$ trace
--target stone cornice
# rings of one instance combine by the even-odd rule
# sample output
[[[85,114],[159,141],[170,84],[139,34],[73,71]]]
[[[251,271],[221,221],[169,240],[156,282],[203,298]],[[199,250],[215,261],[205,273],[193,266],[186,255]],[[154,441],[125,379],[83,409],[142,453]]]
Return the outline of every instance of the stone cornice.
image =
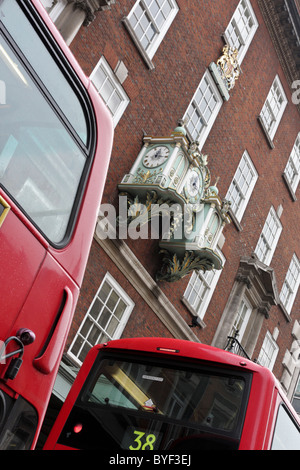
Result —
[[[292,92],[292,83],[300,78],[300,44],[299,40],[300,28],[300,20],[298,10],[294,0],[258,0],[259,5],[266,25],[273,43],[280,62]],[[300,113],[300,106],[297,105],[298,110]]]
[[[85,20],[83,24],[84,26],[88,26],[95,18],[95,13],[98,11],[110,9],[112,4],[114,4],[116,0],[68,0],[69,3],[73,3],[75,9],[79,9],[84,11],[86,15],[86,16]]]
[[[239,267],[236,278],[236,281],[245,283],[249,289],[255,290],[257,298],[259,299],[259,303],[258,310],[267,318],[271,305],[277,305],[279,302],[279,298],[276,280],[274,270],[270,267],[259,261],[256,255],[253,253],[251,257],[241,257]]]

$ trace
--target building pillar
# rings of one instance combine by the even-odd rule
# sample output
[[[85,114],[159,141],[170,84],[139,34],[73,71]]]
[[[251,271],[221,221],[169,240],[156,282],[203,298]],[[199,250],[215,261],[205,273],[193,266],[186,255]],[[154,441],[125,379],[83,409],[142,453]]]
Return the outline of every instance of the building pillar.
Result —
[[[212,342],[212,345],[220,348],[224,348],[229,334],[239,309],[241,301],[245,298],[253,308],[245,330],[243,337],[242,345],[249,357],[252,357],[263,323],[264,319],[268,319],[271,306],[278,304],[278,299],[277,286],[273,269],[260,262],[254,253],[251,257],[241,257],[240,264],[235,280],[234,284]]]
[[[55,24],[57,28],[61,34],[67,44],[69,46],[72,41],[85,21],[86,17],[86,13],[82,8],[77,8],[74,2],[68,4],[56,20]]]
[[[250,287],[248,283],[247,279],[242,279],[241,277],[237,277],[233,288],[230,294],[228,302],[224,312],[215,333],[212,343],[212,345],[221,349],[224,349],[226,345],[228,340],[228,336],[234,322],[236,316],[239,309],[240,304],[245,294],[246,289]]]
[[[67,44],[70,45],[76,35],[81,27],[82,26],[88,26],[95,18],[95,14],[97,11],[110,9],[111,5],[115,3],[115,0],[67,0],[67,4],[63,10],[55,20],[55,24]]]

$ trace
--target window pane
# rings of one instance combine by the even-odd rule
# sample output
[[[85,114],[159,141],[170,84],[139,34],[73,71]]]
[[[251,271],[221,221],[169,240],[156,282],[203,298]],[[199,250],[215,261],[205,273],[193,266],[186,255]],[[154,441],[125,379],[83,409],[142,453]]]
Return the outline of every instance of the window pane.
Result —
[[[102,309],[103,305],[103,304],[98,297],[94,301],[92,306],[90,310],[90,314],[94,319],[98,319],[97,318]]]
[[[46,86],[50,93],[85,144],[87,143],[87,128],[85,115],[81,105],[75,93],[55,61],[51,59],[47,49],[21,11],[16,2],[9,0],[5,0],[1,2],[1,12],[2,10],[1,20],[6,26],[16,42],[19,46],[38,75]],[[31,114],[34,109],[29,108]]]
[[[123,317],[122,316],[126,309],[126,305],[124,301],[122,300],[120,300],[114,313],[114,314],[119,320]]]
[[[167,450],[171,444],[176,449],[186,442],[189,447],[214,448],[222,447],[230,449],[238,448],[245,415],[245,410],[248,398],[250,376],[245,373],[233,373],[216,368],[201,370],[194,368],[188,368],[181,364],[161,362],[157,364],[145,358],[131,362],[126,356],[123,361],[115,361],[112,357],[98,358],[102,360],[96,363],[93,372],[93,380],[89,376],[81,393],[76,401],[74,411],[70,416],[65,429],[71,430],[76,422],[78,411],[84,409],[84,415],[93,420],[94,427],[89,439],[85,439],[83,433],[76,434],[67,432],[62,432],[59,443],[78,448],[97,448],[99,441],[109,441],[114,448],[131,449],[142,448],[156,450]],[[135,439],[137,433],[145,436],[142,443],[140,437]],[[163,429],[161,426],[162,417],[166,417]],[[115,420],[117,411],[121,419]],[[127,409],[129,415],[123,420]],[[148,439],[144,445],[146,435]]]
[[[101,89],[106,80],[106,76],[105,71],[101,68],[103,67],[99,67],[96,71],[93,76],[93,82],[96,88],[99,90]]]
[[[3,111],[8,114],[4,119],[5,125],[0,128],[3,132],[0,141],[0,182],[22,207],[33,221],[52,242],[59,243],[64,238],[82,174],[86,158],[57,115],[52,109],[20,62],[18,58],[0,36],[0,51],[1,79],[6,83],[7,108]],[[11,119],[9,112],[10,106],[18,116],[18,123]],[[12,63],[16,66],[19,74],[15,73]]]
[[[270,263],[271,259],[276,247],[282,228],[280,221],[276,213],[273,208],[271,208],[265,223],[257,245],[254,252],[258,255],[259,260],[267,264]]]
[[[183,118],[187,129],[191,137],[195,141],[199,140],[199,146],[203,146],[205,140],[212,126],[222,104],[222,100],[217,90],[213,84],[212,79],[208,71],[206,71]]]
[[[119,338],[125,326],[134,304],[123,290],[114,280],[111,276],[107,273],[87,312],[85,317],[70,347],[69,353],[81,361],[87,350],[97,344]]]
[[[107,299],[111,290],[111,288],[109,284],[105,281],[101,288],[100,293],[99,291],[99,296],[104,303]]]
[[[235,336],[236,333],[238,333],[237,337],[239,342],[243,345],[243,337],[252,311],[252,307],[251,306],[246,299],[242,299],[240,306],[235,318],[233,326],[229,335],[230,336]]]
[[[87,336],[93,324],[93,322],[88,318],[87,317],[82,325],[81,330],[81,335],[85,337]]]
[[[273,441],[272,446],[272,450],[300,450],[300,433],[298,428],[295,423],[291,418],[286,410],[283,406],[280,406],[277,419],[275,428]]]
[[[173,20],[178,10],[175,0],[140,0],[135,4],[128,17],[128,21],[133,29],[136,36],[133,37],[134,41],[138,40],[139,43],[147,53],[150,59],[152,58]]]
[[[100,335],[101,331],[97,326],[93,325],[93,327],[91,329],[87,339],[90,344],[93,345],[97,344],[98,342],[98,338]]]
[[[99,325],[104,329],[105,329],[109,320],[111,315],[110,311],[106,308],[104,308],[104,309],[99,320],[98,321]]]
[[[112,337],[116,329],[119,324],[118,320],[114,317],[112,317],[106,330],[108,335],[111,337]]]
[[[107,78],[106,79],[99,90],[104,101],[107,103],[114,92],[115,88],[112,82]]]
[[[299,182],[300,176],[300,140],[299,135],[296,140],[288,161],[287,165],[285,169],[285,173],[289,182],[291,185],[294,192],[296,191]]]
[[[129,99],[123,88],[112,69],[110,67],[103,56],[100,60],[93,71],[91,75],[91,79],[97,90],[100,95],[104,101],[111,113],[113,118],[114,125],[115,127],[123,114],[129,102]]]
[[[79,358],[81,362],[83,362],[87,355],[91,347],[91,345],[87,343],[85,343],[79,355]]]
[[[277,356],[278,351],[278,347],[275,341],[272,336],[268,331],[265,337],[261,350],[259,354],[258,361],[259,364],[272,370],[274,364]]]
[[[71,350],[72,353],[76,356],[78,356],[80,349],[83,343],[83,339],[82,338],[78,336],[76,339],[76,340]]]
[[[289,313],[291,311],[295,297],[296,297],[300,281],[300,264],[298,259],[296,255],[293,255],[290,265],[287,272],[286,277],[281,290],[280,295],[280,299],[282,303]]]
[[[110,296],[106,304],[108,308],[112,311],[113,311],[119,299],[119,298],[118,294],[114,291],[112,291]]]
[[[199,316],[202,320],[209,302],[220,275],[221,271],[213,270],[210,271],[203,272],[201,271],[194,271],[189,282],[183,297],[185,303],[188,308],[191,307],[191,312]],[[218,254],[222,255],[218,250]]]
[[[122,98],[115,89],[114,91],[111,95],[107,103],[108,106],[112,113],[112,114],[116,114],[117,111],[122,102]]]
[[[271,139],[273,139],[279,124],[285,108],[287,103],[286,97],[282,88],[278,77],[276,76],[274,80],[263,107],[260,114],[262,120],[268,134]]]
[[[148,2],[148,6],[149,10],[153,17],[153,18],[157,19],[156,18],[160,11],[160,8],[157,1],[155,0],[151,2]]]
[[[238,57],[239,63],[241,64],[258,26],[258,23],[253,10],[251,4],[250,0],[241,0],[237,7],[225,32],[225,36],[228,43],[231,46],[238,49],[239,52]]]
[[[167,18],[170,13],[172,8],[168,0],[164,2],[162,6],[162,12],[165,18]]]

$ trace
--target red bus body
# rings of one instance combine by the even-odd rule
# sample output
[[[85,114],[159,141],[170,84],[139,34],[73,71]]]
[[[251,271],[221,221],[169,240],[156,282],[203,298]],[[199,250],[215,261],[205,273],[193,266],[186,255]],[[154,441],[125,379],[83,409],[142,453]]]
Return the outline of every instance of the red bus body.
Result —
[[[179,367],[183,364],[198,364],[200,369],[203,365],[217,366],[227,371],[231,371],[236,374],[248,371],[252,377],[251,384],[238,450],[267,450],[271,448],[279,406],[283,405],[288,413],[299,435],[300,429],[300,423],[299,418],[282,391],[279,384],[273,374],[267,369],[247,359],[222,350],[198,343],[166,338],[137,338],[135,339],[124,339],[112,341],[106,344],[98,345],[91,349],[86,358],[52,429],[44,448],[48,450],[55,449],[63,449],[67,450],[74,448],[59,443],[59,437],[70,414],[78,396],[87,379],[91,381],[89,374],[99,354],[113,352],[121,361],[124,354],[128,353],[139,358],[146,354],[153,362],[159,358],[168,360],[172,363],[174,368]],[[99,451],[101,448],[101,436],[99,432]]]
[[[10,448],[13,444],[6,444],[13,432],[19,432],[14,426],[9,408],[4,403],[3,396],[9,397],[11,408],[19,396],[35,408],[37,415],[37,426],[29,447],[34,448],[52,390],[78,297],[94,232],[97,214],[105,182],[112,145],[113,132],[111,116],[90,82],[80,68],[38,0],[18,2],[27,19],[41,36],[44,42],[48,40],[67,64],[76,79],[86,91],[94,117],[95,133],[94,131],[93,154],[89,156],[92,162],[85,180],[77,205],[77,210],[67,242],[60,245],[48,240],[1,184],[0,177],[0,193],[2,204],[9,206],[9,211],[0,228],[0,253],[1,257],[0,280],[1,289],[0,304],[0,341],[5,342],[9,337],[5,354],[18,349],[18,341],[14,340],[20,329],[26,328],[35,334],[35,341],[25,346],[22,357],[23,362],[15,378],[11,379],[6,377],[6,372],[14,357],[0,361],[0,448]],[[0,107],[1,118],[5,119],[6,106]]]

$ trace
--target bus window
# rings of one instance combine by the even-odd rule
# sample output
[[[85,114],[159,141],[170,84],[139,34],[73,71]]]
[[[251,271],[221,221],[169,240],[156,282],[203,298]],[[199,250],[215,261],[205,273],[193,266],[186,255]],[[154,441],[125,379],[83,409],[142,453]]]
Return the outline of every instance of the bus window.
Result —
[[[0,184],[21,207],[45,236],[54,244],[59,244],[65,237],[86,163],[88,153],[83,144],[88,145],[87,126],[84,110],[71,86],[66,81],[55,63],[40,40],[24,15],[20,16],[20,8],[16,2],[3,1],[0,7],[3,23],[16,42],[22,44],[22,53],[8,44],[8,34],[4,29],[0,39],[0,61],[1,79],[4,90],[1,108],[2,122],[0,132]],[[43,56],[47,61],[47,68],[43,64]],[[33,64],[36,68],[33,74],[31,71]],[[45,83],[41,86],[40,75]]]
[[[88,146],[88,133],[85,112],[76,94],[77,90],[73,79],[74,90],[70,85],[70,82],[64,74],[54,58],[49,54],[49,50],[41,40],[37,33],[26,19],[19,5],[15,1],[7,0],[3,0],[0,7],[2,21],[17,45],[34,71],[40,79],[40,85],[44,84],[48,92],[69,121],[84,144]]]
[[[211,449],[215,448],[234,449],[238,448],[249,389],[251,374],[229,372],[222,369],[191,366],[187,367],[179,362],[175,365],[166,361],[153,364],[154,360],[116,360],[112,356],[103,358],[97,366],[97,372],[93,371],[77,400],[58,442],[66,446],[83,449],[91,448],[141,450],[154,450]]]
[[[5,418],[5,415],[9,412],[10,415],[5,428],[0,434],[0,450],[22,450],[30,448],[32,442],[35,434],[38,420],[37,413],[33,406],[30,404],[20,396],[15,401],[5,393],[0,390],[0,426],[1,424],[1,420]]]
[[[272,445],[272,450],[300,450],[300,435],[299,428],[289,414],[286,409],[282,404],[279,408],[275,428]]]

